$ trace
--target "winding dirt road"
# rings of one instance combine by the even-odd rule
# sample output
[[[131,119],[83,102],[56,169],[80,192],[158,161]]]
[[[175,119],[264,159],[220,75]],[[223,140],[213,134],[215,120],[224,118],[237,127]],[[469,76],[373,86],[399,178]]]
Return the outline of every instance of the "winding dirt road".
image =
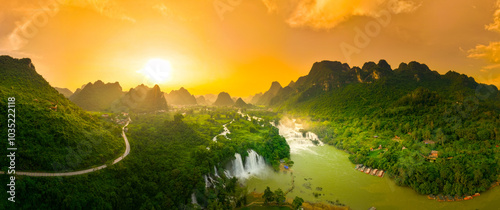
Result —
[[[100,166],[84,170],[69,172],[58,173],[42,172],[27,172],[17,171],[14,175],[33,176],[43,177],[58,176],[71,176],[84,174],[89,173],[103,169],[107,167],[105,164]],[[122,136],[125,142],[126,148],[126,149],[123,155],[114,160],[112,164],[116,164],[122,160],[129,154],[130,150],[130,145],[128,141],[127,137],[125,134],[125,129],[131,121],[129,117],[127,122],[122,129]],[[0,171],[0,174],[4,174],[6,172]]]

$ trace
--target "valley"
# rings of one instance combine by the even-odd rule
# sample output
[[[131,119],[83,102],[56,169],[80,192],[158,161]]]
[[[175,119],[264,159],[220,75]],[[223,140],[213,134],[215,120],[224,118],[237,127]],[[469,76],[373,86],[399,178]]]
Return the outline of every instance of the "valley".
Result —
[[[119,83],[90,82],[71,95],[64,89],[54,89],[37,73],[28,59],[19,60],[4,56],[1,74],[10,79],[3,82],[0,91],[4,96],[15,94],[18,101],[24,101],[23,113],[34,118],[21,118],[19,125],[25,126],[18,135],[25,139],[53,133],[49,146],[40,143],[19,141],[25,151],[20,152],[20,168],[17,172],[16,190],[46,197],[34,197],[29,194],[16,194],[19,208],[60,206],[64,208],[98,206],[115,209],[159,208],[174,209],[235,209],[270,208],[277,205],[296,208],[292,201],[302,201],[303,207],[310,208],[315,205],[336,209],[366,209],[372,207],[387,209],[448,209],[493,208],[497,205],[499,170],[498,126],[500,122],[499,107],[500,96],[496,87],[478,83],[472,78],[452,72],[442,75],[417,62],[403,63],[394,71],[383,59],[377,64],[369,61],[361,69],[337,62],[324,61],[313,64],[310,73],[285,87],[274,81],[269,90],[245,100],[222,92],[217,95],[193,96],[185,88],[165,94],[157,84],[151,88],[143,84],[124,92]],[[268,186],[285,200],[264,205],[261,200]],[[383,172],[380,177],[368,175],[355,169],[357,163]],[[39,148],[59,147],[54,142],[63,144],[67,151],[45,150],[47,157],[39,158]],[[428,198],[459,200],[475,194],[482,195],[466,201],[440,202]],[[35,121],[46,122],[58,127],[59,131],[50,130]],[[82,136],[95,136],[75,144],[70,141]],[[26,76],[12,76],[14,68]],[[39,83],[29,83],[26,78],[33,78]],[[7,181],[8,176],[2,175],[0,180]],[[9,205],[0,201],[0,208]],[[60,163],[54,162],[54,157],[59,157]],[[125,141],[117,141],[119,136]]]

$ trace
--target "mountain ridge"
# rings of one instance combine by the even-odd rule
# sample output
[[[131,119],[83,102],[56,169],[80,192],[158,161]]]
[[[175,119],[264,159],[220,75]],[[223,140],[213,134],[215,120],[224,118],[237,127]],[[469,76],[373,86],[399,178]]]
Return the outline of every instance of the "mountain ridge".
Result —
[[[117,126],[102,120],[88,113],[62,95],[45,80],[37,71],[29,58],[17,59],[7,56],[0,56],[0,97],[5,99],[9,97],[15,97],[16,105],[16,128],[23,128],[16,130],[16,145],[22,145],[22,150],[16,151],[16,157],[22,159],[16,166],[16,170],[25,171],[34,171],[38,170],[51,171],[61,171],[88,168],[93,165],[102,164],[103,159],[114,159],[124,148],[123,143],[119,137],[121,129]],[[0,109],[1,120],[7,123],[7,109]],[[6,100],[1,100],[0,105],[7,107]],[[84,148],[86,153],[74,153]],[[79,161],[69,160],[77,155]],[[4,159],[0,163],[4,166],[8,165]],[[2,133],[6,134],[6,128]]]
[[[165,93],[165,97],[167,101],[168,104],[175,105],[195,105],[197,104],[197,100],[195,96],[189,93],[190,92],[183,87],[182,87],[178,90],[172,90],[169,94]]]
[[[219,93],[216,100],[213,104],[215,106],[233,106],[234,104],[234,102],[230,95],[226,92],[223,92]]]
[[[110,83],[105,83],[98,79],[97,81],[93,83],[89,82],[80,89],[70,96],[69,99],[79,106],[86,110],[93,111],[100,111],[104,110],[110,106],[113,102],[120,98],[123,94],[122,88],[118,82]]]

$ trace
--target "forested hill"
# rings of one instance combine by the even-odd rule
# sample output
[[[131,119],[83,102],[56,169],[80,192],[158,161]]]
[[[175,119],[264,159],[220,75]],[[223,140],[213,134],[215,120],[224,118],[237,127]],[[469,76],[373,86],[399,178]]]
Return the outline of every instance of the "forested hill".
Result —
[[[7,99],[15,96],[15,122],[16,136],[15,145],[18,149],[15,158],[23,161],[17,161],[16,170],[23,171],[69,171],[86,168],[93,165],[103,164],[105,161],[113,159],[124,150],[123,141],[120,137],[120,127],[100,120],[98,116],[92,116],[66,98],[55,89],[40,75],[36,71],[30,59],[15,59],[8,56],[0,56],[0,107],[0,124],[2,129],[7,121]],[[0,160],[0,165],[7,166],[6,159]],[[7,130],[3,128],[1,136],[7,136]],[[6,149],[8,141],[4,140],[3,144]],[[5,156],[6,150],[2,150],[1,154]]]
[[[500,179],[500,97],[497,87],[478,83],[471,77],[451,71],[442,75],[417,62],[403,63],[394,70],[382,59],[378,64],[371,62],[365,63],[362,68],[348,66],[339,62],[324,61],[314,64],[309,74],[300,78],[294,83],[286,87],[292,91],[280,92],[271,101],[271,106],[288,114],[311,117],[309,129],[318,134],[323,141],[349,152],[351,162],[364,164],[369,167],[387,170],[389,176],[393,178],[397,184],[408,186],[423,194],[435,194],[464,195],[484,191]]]
[[[451,71],[443,75],[429,69],[427,65],[413,61],[407,64],[402,62],[397,69],[392,70],[391,66],[384,60],[380,60],[378,64],[371,62],[365,63],[362,68],[356,67],[351,67],[347,64],[338,62],[326,61],[318,62],[313,65],[308,75],[301,77],[295,82],[284,88],[271,100],[270,106],[277,107],[286,110],[304,110],[315,116],[328,117],[342,113],[358,116],[370,115],[379,110],[393,108],[399,106],[410,105],[405,103],[428,105],[435,105],[435,103],[460,103],[466,101],[475,103],[481,101],[480,106],[486,106],[497,111],[500,104],[500,95],[496,86],[477,83],[472,77]],[[428,103],[424,101],[415,101],[421,99],[416,94],[423,94],[428,92],[436,96],[435,101]],[[416,90],[420,88],[420,92]]]

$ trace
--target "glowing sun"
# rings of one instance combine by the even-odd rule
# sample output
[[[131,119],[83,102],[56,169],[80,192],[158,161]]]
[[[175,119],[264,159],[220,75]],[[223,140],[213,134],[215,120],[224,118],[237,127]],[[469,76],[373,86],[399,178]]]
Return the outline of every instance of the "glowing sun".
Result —
[[[150,59],[141,70],[137,71],[139,73],[143,74],[145,78],[146,79],[157,84],[166,82],[170,77],[170,76],[172,69],[171,63],[169,61],[157,58],[153,58],[155,59]]]

